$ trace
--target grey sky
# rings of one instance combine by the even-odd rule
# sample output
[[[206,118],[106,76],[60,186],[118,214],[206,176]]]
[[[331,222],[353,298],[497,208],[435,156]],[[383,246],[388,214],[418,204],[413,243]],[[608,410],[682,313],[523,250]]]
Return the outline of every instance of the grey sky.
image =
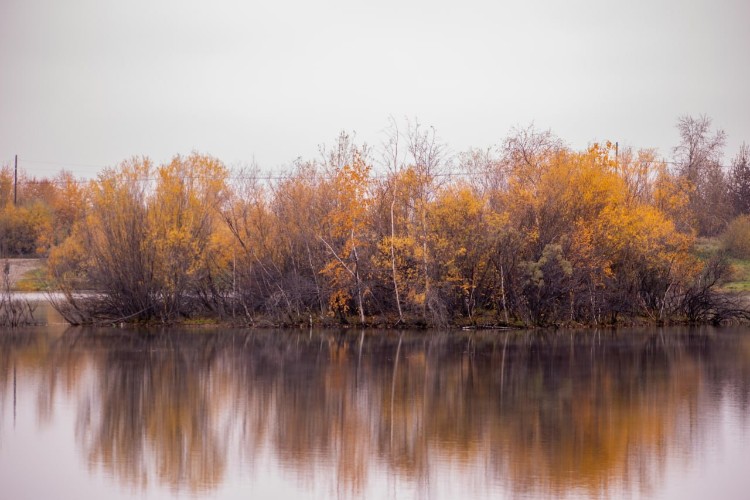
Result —
[[[655,147],[667,157],[678,140],[674,125],[679,115],[706,113],[729,134],[727,156],[732,156],[742,141],[750,142],[750,3],[746,0],[725,1],[440,1],[207,1],[1,0],[0,13],[0,164],[10,163],[16,152],[31,175],[54,175],[63,165],[78,175],[91,176],[100,168],[134,155],[147,155],[159,162],[193,150],[213,154],[229,165],[257,160],[263,170],[275,170],[297,157],[314,158],[319,143],[331,143],[340,130],[356,131],[358,139],[377,144],[389,117],[414,117],[434,127],[454,151],[497,144],[512,126],[534,123],[539,128],[549,128],[576,149],[596,140],[611,140],[636,147]],[[56,162],[30,164],[23,160]]]

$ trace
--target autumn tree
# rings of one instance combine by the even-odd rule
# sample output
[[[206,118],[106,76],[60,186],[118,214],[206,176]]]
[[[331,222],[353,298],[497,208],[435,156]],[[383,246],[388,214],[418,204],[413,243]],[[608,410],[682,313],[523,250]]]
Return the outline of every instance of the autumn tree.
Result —
[[[74,229],[74,226],[82,221],[85,215],[86,205],[86,195],[85,184],[75,178],[71,172],[63,170],[52,180],[55,186],[55,194],[50,201],[54,222],[54,243],[57,244],[61,242],[71,234]]]
[[[55,248],[50,258],[51,272],[63,288],[84,286],[99,292],[90,311],[77,314],[82,322],[103,318],[130,319],[147,319],[155,317],[167,322],[189,313],[193,308],[188,306],[194,297],[202,298],[204,307],[215,308],[218,291],[216,285],[217,274],[226,271],[226,256],[222,261],[221,242],[215,239],[215,224],[219,206],[224,198],[226,170],[220,162],[210,157],[193,154],[185,158],[177,156],[171,162],[156,169],[148,158],[134,158],[124,162],[117,169],[107,169],[88,185],[86,218],[61,245]]]
[[[323,317],[328,307],[320,272],[327,260],[327,253],[318,238],[321,225],[319,186],[320,180],[315,162],[300,162],[295,163],[294,169],[272,184],[262,178],[254,168],[241,173],[241,182],[236,183],[233,197],[226,206],[223,216],[236,244],[236,274],[238,299],[251,322],[256,314],[264,314],[282,323],[308,322],[310,316]]]
[[[430,207],[437,193],[439,176],[450,161],[446,145],[440,140],[434,127],[425,127],[417,120],[408,120],[403,130],[392,117],[381,152],[382,161],[388,172],[387,178],[380,184],[380,193],[389,199],[383,206],[388,208],[387,217],[380,217],[388,222],[380,225],[383,229],[379,236],[380,262],[384,262],[386,251],[389,255],[391,281],[400,322],[403,320],[405,310],[418,311],[424,321],[428,321],[428,315],[435,319],[444,315],[439,293],[431,293],[431,274],[435,271],[430,253]]]
[[[101,314],[131,320],[151,317],[157,312],[158,288],[154,276],[156,261],[156,249],[149,234],[148,199],[150,193],[148,180],[153,172],[152,162],[147,158],[133,158],[124,162],[116,169],[106,169],[88,187],[89,210],[85,222],[61,245],[55,249],[50,257],[50,268],[59,285],[64,288],[77,285],[73,278],[84,275],[86,279],[85,287],[102,293],[102,302],[90,317],[81,317],[80,321],[91,321]]]
[[[639,294],[652,291],[642,279],[664,271],[668,288],[679,276],[674,260],[684,259],[688,246],[662,212],[651,205],[647,192],[652,188],[644,186],[634,193],[633,188],[648,181],[636,181],[616,161],[613,145],[595,145],[585,152],[577,153],[559,148],[549,149],[545,155],[517,155],[511,162],[509,186],[501,205],[505,208],[510,225],[497,250],[497,260],[504,263],[513,309],[528,321],[535,323],[570,321],[592,323],[611,321],[619,313],[632,315],[638,312]]]
[[[274,292],[273,287],[268,285],[269,281],[278,280],[280,276],[271,274],[268,269],[269,248],[273,245],[273,231],[275,220],[268,206],[268,194],[262,181],[258,179],[257,167],[239,172],[240,181],[235,184],[232,197],[222,210],[222,217],[233,238],[232,244],[233,303],[239,298],[246,315],[252,317],[252,313],[263,301],[263,297],[271,296]]]
[[[427,321],[429,316],[434,318],[441,308],[439,294],[431,293],[431,285],[434,280],[434,261],[431,257],[431,211],[436,193],[434,178],[426,169],[409,165],[391,173],[377,185],[377,195],[373,201],[373,223],[378,232],[376,263],[392,283],[391,289],[399,293],[399,304],[403,310],[400,319],[407,313],[419,315],[422,321]]]
[[[668,168],[666,164],[663,163],[657,166],[656,174],[652,184],[652,192],[650,204],[666,215],[675,225],[678,231],[684,234],[694,234],[697,223],[695,214],[690,208],[690,198],[687,194],[694,191],[695,187],[684,177]]]
[[[348,302],[355,298],[360,323],[364,324],[365,318],[363,296],[365,292],[362,279],[363,265],[367,260],[362,256],[363,248],[367,243],[366,236],[369,199],[369,178],[371,166],[367,165],[359,153],[355,153],[353,161],[339,168],[335,167],[331,173],[332,178],[328,187],[331,194],[331,207],[325,217],[322,232],[318,237],[332,257],[321,272],[330,279],[334,291],[329,299],[329,306],[332,310],[344,313],[348,310]]]
[[[26,206],[20,207],[10,204],[0,211],[0,254],[7,256],[32,256],[43,255],[48,247],[48,237],[52,231],[51,215],[47,207],[37,202]]]
[[[55,217],[53,203],[57,193],[56,185],[51,180],[30,178],[21,169],[18,181],[19,187],[16,198],[14,194],[14,172],[8,167],[3,167],[0,171],[0,254],[19,256],[45,256],[52,245],[57,242]]]
[[[502,225],[502,216],[489,211],[486,200],[466,184],[459,183],[440,190],[430,209],[430,214],[433,220],[430,230],[430,246],[435,264],[434,278],[447,307],[472,319],[476,308],[485,305],[483,293],[491,272],[491,251],[497,243],[497,231]]]
[[[218,216],[227,195],[226,188],[227,170],[219,160],[208,156],[194,153],[187,157],[175,156],[171,162],[158,168],[155,191],[148,204],[148,234],[149,244],[154,250],[155,265],[153,271],[153,278],[160,292],[159,316],[166,321],[186,312],[186,301],[193,295],[200,297],[204,305],[223,314],[223,301],[219,300],[219,288],[226,288],[221,280],[225,278],[229,256],[223,251],[224,241],[217,237]]]
[[[278,263],[273,266],[284,275],[283,288],[274,293],[298,316],[304,313],[308,322],[311,315],[322,317],[327,313],[330,291],[321,272],[330,258],[329,251],[320,240],[325,218],[332,200],[325,188],[325,173],[316,162],[301,161],[296,163],[293,171],[274,186],[270,206],[275,223],[277,239],[270,241],[270,249],[276,250]]]
[[[0,211],[13,202],[13,172],[10,166],[4,164],[0,169]]]

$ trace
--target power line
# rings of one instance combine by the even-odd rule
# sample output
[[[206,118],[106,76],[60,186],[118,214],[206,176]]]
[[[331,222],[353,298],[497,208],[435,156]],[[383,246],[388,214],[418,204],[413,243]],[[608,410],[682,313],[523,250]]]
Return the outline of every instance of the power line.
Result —
[[[192,176],[186,176],[181,178],[191,180],[247,180],[272,181],[280,181],[292,178],[298,174],[290,173],[285,174],[267,174],[255,175],[249,174],[231,175],[224,177]],[[433,177],[454,177],[493,174],[492,170],[468,170],[467,171],[435,172],[429,175]],[[34,160],[30,160],[19,158],[20,164],[42,164],[51,165],[88,167],[104,169],[109,167],[99,165],[68,163]],[[79,178],[66,181],[81,184],[85,184],[91,182],[100,182],[100,179],[91,179]],[[36,183],[47,182],[58,183],[59,181],[52,179],[31,179],[24,181],[28,183]],[[134,180],[141,182],[151,182],[159,180],[159,177],[143,177]],[[317,172],[314,177],[326,179],[333,178],[333,174],[326,174]],[[389,174],[376,174],[368,177],[374,180],[388,178]]]
[[[240,174],[217,177],[201,176],[187,176],[181,178],[187,180],[211,180],[242,181],[249,180],[269,182],[289,180],[300,174],[292,173],[285,173],[281,174]],[[470,170],[456,170],[448,172],[434,172],[428,175],[434,178],[472,177],[495,174],[498,170],[492,169],[474,169]],[[92,182],[97,183],[101,182],[101,178],[89,179],[91,178],[56,179],[44,178],[40,179],[33,178],[22,181],[27,184],[39,184],[48,182],[55,185],[69,183],[84,185]],[[59,162],[38,160],[30,160],[22,158],[17,158],[17,163],[26,164],[58,165],[62,167],[71,166],[105,169],[112,167],[91,164]],[[131,179],[137,182],[155,182],[159,180],[159,176],[153,176]],[[368,176],[372,180],[382,180],[390,178],[390,174],[383,173]],[[675,166],[682,165],[678,162],[664,159],[652,162],[656,164],[663,164]],[[316,172],[314,177],[320,179],[331,179],[334,174]],[[732,169],[731,165],[716,164],[720,169]]]

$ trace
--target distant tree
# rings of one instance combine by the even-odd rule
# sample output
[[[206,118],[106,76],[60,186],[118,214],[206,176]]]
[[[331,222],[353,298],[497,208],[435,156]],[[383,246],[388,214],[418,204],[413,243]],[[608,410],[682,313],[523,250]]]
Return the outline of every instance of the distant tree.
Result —
[[[34,256],[39,249],[42,254],[41,248],[37,244],[40,237],[49,231],[49,214],[40,204],[36,204],[31,207],[18,207],[11,205],[0,211],[0,256]]]
[[[726,135],[723,130],[711,131],[712,120],[705,115],[694,117],[685,114],[678,119],[677,128],[681,137],[681,143],[674,148],[675,157],[680,173],[696,184],[699,184],[706,170],[710,165],[719,163],[722,155],[726,139]]]
[[[674,156],[679,175],[687,180],[694,187],[687,194],[690,209],[696,219],[698,234],[712,236],[720,233],[729,221],[731,208],[727,195],[727,179],[720,167],[726,135],[722,129],[712,131],[712,120],[705,115],[694,117],[686,115],[678,118],[677,127],[681,137],[681,142],[674,150]]]
[[[729,189],[731,202],[734,210],[734,215],[750,214],[750,146],[743,142],[738,153],[732,163],[729,178]]]
[[[0,167],[0,211],[2,209],[13,201],[13,172],[10,166],[6,165]]]

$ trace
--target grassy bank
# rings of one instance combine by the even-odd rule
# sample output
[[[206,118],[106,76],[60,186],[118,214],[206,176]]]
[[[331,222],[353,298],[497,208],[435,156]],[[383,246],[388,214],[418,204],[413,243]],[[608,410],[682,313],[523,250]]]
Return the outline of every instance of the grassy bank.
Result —
[[[720,289],[727,292],[750,292],[750,259],[731,257],[728,257],[731,268],[731,273],[727,281],[723,283]],[[724,249],[720,238],[701,238],[696,242],[695,249],[695,253],[701,260],[706,261],[715,256]]]

